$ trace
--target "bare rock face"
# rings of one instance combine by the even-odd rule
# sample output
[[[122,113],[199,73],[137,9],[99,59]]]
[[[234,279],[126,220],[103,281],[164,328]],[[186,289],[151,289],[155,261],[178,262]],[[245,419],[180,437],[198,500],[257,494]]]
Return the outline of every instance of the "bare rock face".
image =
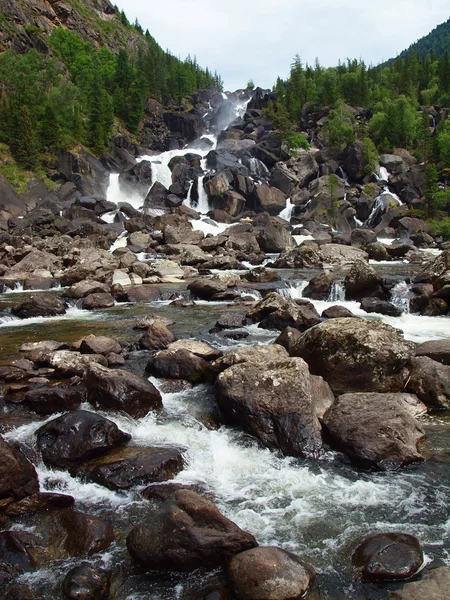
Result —
[[[290,600],[302,597],[308,588],[314,577],[314,569],[301,560],[299,556],[276,547],[258,547],[238,554],[232,557],[226,568],[226,573],[229,584],[237,600]]]
[[[409,579],[419,570],[423,563],[423,552],[418,539],[414,536],[402,533],[385,533],[372,535],[359,543],[352,556],[352,562],[355,567],[360,570],[361,575],[364,580],[383,581]]]
[[[316,398],[313,397],[309,369],[302,359],[295,358],[282,361],[259,364],[249,362],[232,366],[221,373],[216,380],[217,401],[227,421],[234,425],[239,425],[256,437],[267,447],[280,449],[283,453],[294,456],[315,455],[319,453],[322,445],[321,436],[321,428],[315,409]]]
[[[441,567],[427,572],[421,580],[407,583],[399,590],[391,592],[388,597],[388,600],[447,600],[450,587],[450,567]]]
[[[13,497],[18,499],[26,497],[39,491],[39,486],[37,474],[35,469],[31,462],[18,450],[13,447],[0,436],[0,498],[4,498]]]
[[[402,390],[408,376],[414,354],[414,345],[404,340],[401,331],[380,322],[371,322],[357,318],[338,318],[325,321],[304,332],[294,346],[291,354],[301,357],[308,363],[313,374],[320,375],[325,379],[336,394],[354,391],[387,392],[394,392]]]
[[[148,380],[129,371],[116,369],[109,369],[96,364],[90,364],[86,369],[84,375],[88,401],[97,406],[111,409],[122,410],[133,417],[138,418],[145,416],[151,410],[159,410],[163,407],[160,393]]]
[[[408,401],[409,394],[350,393],[339,396],[323,417],[323,423],[330,437],[333,446],[347,454],[349,458],[359,466],[384,470],[395,470],[412,462],[423,460],[418,446],[425,437],[425,433],[421,425],[411,414],[412,407]]]
[[[54,466],[64,468],[72,467],[84,461],[88,460],[130,440],[131,436],[121,430],[111,421],[88,411],[81,410],[67,413],[47,423],[36,431],[38,446],[45,462]]]
[[[134,560],[141,566],[147,569],[182,571],[190,571],[200,568],[213,569],[221,565],[232,556],[257,545],[253,536],[242,530],[234,523],[222,515],[214,504],[193,491],[183,489],[177,491],[158,508],[149,508],[147,518],[130,532],[127,538],[127,547]]]

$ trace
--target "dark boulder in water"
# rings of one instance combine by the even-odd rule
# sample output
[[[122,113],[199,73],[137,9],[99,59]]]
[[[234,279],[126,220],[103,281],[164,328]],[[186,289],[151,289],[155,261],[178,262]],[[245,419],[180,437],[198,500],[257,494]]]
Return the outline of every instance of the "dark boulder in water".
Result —
[[[24,403],[37,413],[46,415],[58,412],[74,410],[78,409],[83,399],[83,395],[82,390],[76,387],[51,386],[42,386],[27,392],[24,399]]]
[[[111,576],[110,572],[99,567],[93,566],[88,563],[75,567],[68,572],[63,582],[63,590],[65,597],[71,600],[107,600],[110,598]]]
[[[32,294],[24,301],[12,307],[11,311],[13,315],[23,319],[37,317],[48,317],[61,315],[65,314],[66,310],[64,303],[56,296],[51,293],[42,293],[40,294]]]
[[[252,535],[244,531],[220,513],[215,505],[198,494],[189,490],[178,490],[165,502],[157,508],[149,508],[147,517],[128,534],[127,547],[134,560],[141,566],[147,569],[181,571],[191,571],[198,568],[215,569],[223,564],[234,555],[258,545]]]
[[[16,449],[0,437],[0,498],[6,498],[11,497],[20,499],[35,493],[39,491],[39,486],[37,474],[34,466],[20,451]]]

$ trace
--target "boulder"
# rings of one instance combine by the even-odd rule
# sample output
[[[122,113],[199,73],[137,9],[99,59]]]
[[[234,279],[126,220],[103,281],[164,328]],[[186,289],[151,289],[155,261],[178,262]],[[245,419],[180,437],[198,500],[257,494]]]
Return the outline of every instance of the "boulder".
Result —
[[[65,577],[62,585],[63,593],[68,600],[109,600],[110,597],[111,577],[110,573],[106,570],[97,566],[93,566],[88,563],[84,563],[71,569]]]
[[[213,569],[219,567],[234,555],[258,545],[253,536],[247,533],[221,514],[215,505],[198,494],[189,490],[178,490],[170,498],[157,508],[149,508],[147,517],[128,534],[127,547],[134,560],[142,567],[148,569],[178,571],[190,571],[200,568]]]
[[[51,354],[47,365],[56,370],[59,376],[65,378],[76,376],[82,376],[86,368],[89,364],[96,363],[107,366],[107,359],[102,355],[97,355],[91,354],[83,355],[77,352],[65,350],[58,350]]]
[[[294,327],[302,332],[317,324],[321,321],[320,317],[312,303],[305,300],[290,300],[285,306],[278,310],[271,313],[260,322],[259,327],[271,330],[282,330],[286,327]]]
[[[351,300],[360,300],[364,297],[377,296],[380,290],[382,282],[382,278],[373,267],[363,260],[356,260],[353,264],[350,270],[345,277],[344,283],[346,299]]]
[[[147,485],[151,483],[165,481],[172,478],[181,470],[183,465],[181,453],[178,449],[163,447],[127,447],[113,450],[105,455],[89,460],[74,470],[76,474],[85,480],[99,484],[113,490],[124,490],[139,485]]]
[[[80,301],[80,307],[85,310],[89,310],[109,308],[115,305],[114,297],[110,293],[106,292],[99,293],[93,293],[89,294]]]
[[[214,360],[220,357],[223,353],[219,350],[202,341],[193,339],[180,339],[169,344],[168,349],[172,351],[180,350],[181,349],[186,350],[195,355],[207,361]]]
[[[288,353],[290,353],[295,343],[301,335],[301,332],[297,329],[293,327],[288,326],[283,330],[274,343],[278,345],[282,346],[286,349]]]
[[[80,389],[76,387],[71,387],[55,386],[51,387],[47,386],[41,386],[27,392],[24,399],[24,403],[28,405],[34,411],[39,414],[48,415],[57,412],[69,411],[78,409],[83,399],[83,395]]]
[[[91,334],[83,338],[79,346],[79,349],[82,354],[94,354],[107,355],[111,353],[121,354],[122,348],[120,344],[116,339],[104,336],[96,336]]]
[[[406,583],[400,590],[390,592],[387,600],[447,600],[450,587],[450,567],[440,567],[426,572],[421,580]]]
[[[264,183],[256,186],[255,191],[257,201],[261,210],[266,211],[271,215],[276,216],[286,207],[286,195],[281,190],[266,183]]]
[[[58,493],[46,493],[38,492],[10,504],[4,509],[4,513],[10,517],[20,517],[46,511],[57,508],[65,508],[73,505],[75,500],[72,496]]]
[[[209,300],[216,294],[227,290],[227,285],[218,279],[214,278],[215,279],[198,279],[188,284],[188,288],[194,296],[205,300]]]
[[[360,307],[363,310],[368,313],[377,313],[385,315],[395,317],[400,317],[403,313],[402,309],[395,305],[389,302],[378,298],[368,297],[364,297],[361,302]]]
[[[361,541],[352,554],[352,563],[360,573],[363,580],[374,581],[386,581],[410,579],[423,566],[424,556],[418,539],[412,535],[394,532],[396,533],[383,533],[373,535]]]
[[[274,344],[269,345],[243,346],[235,349],[229,352],[217,360],[211,365],[215,372],[219,373],[234,365],[246,363],[254,363],[257,365],[266,364],[269,362],[283,361],[290,358],[285,348],[280,345]]]
[[[347,145],[343,152],[342,151],[340,162],[343,168],[354,181],[361,183],[365,175],[364,165],[365,167],[364,152],[364,147],[362,143],[358,141]]]
[[[42,293],[38,294],[30,294],[25,300],[11,308],[11,313],[16,316],[23,319],[37,317],[50,317],[65,314],[66,310],[64,303],[56,296],[52,293]]]
[[[38,446],[45,462],[53,466],[64,468],[68,468],[90,459],[130,440],[131,436],[121,430],[111,421],[91,412],[83,410],[67,413],[47,423],[38,429],[36,433]]]
[[[89,280],[84,280],[76,283],[71,286],[66,292],[66,296],[73,298],[78,300],[87,296],[91,294],[98,293],[110,293],[110,286],[106,284],[97,281]]]
[[[409,394],[398,393],[388,394],[365,392],[340,395],[323,417],[323,423],[334,447],[346,453],[356,465],[366,468],[375,468],[381,470],[395,470],[412,462],[423,460],[418,447],[425,436],[422,426],[411,414]]]
[[[331,244],[325,244],[320,247],[320,253],[322,264],[325,268],[328,266],[345,266],[353,263],[358,260],[365,261],[368,257],[367,253],[363,250],[356,247],[330,243]]]
[[[160,350],[166,348],[170,344],[176,340],[175,336],[161,320],[156,319],[146,330],[139,340],[138,344],[140,348],[150,350]]]
[[[399,330],[383,323],[355,318],[338,318],[325,321],[304,332],[292,349],[292,355],[301,357],[308,363],[313,374],[321,375],[330,385],[334,392],[338,394],[352,391],[391,392],[401,391],[407,380],[414,353],[414,345],[404,340],[403,335]]]
[[[21,260],[11,267],[8,273],[10,275],[15,275],[18,279],[20,275],[27,276],[35,271],[36,269],[41,270],[49,271],[53,273],[61,268],[62,262],[60,258],[49,252],[34,249],[25,255]]]
[[[296,244],[290,232],[280,225],[276,225],[272,224],[259,231],[257,238],[258,243],[261,250],[266,253],[280,253],[295,248]]]
[[[39,484],[37,474],[34,466],[22,453],[7,442],[0,436],[0,499],[12,497],[18,499],[26,497],[39,491]]]
[[[416,349],[416,357],[427,356],[432,359],[445,365],[450,366],[450,338],[446,338],[448,339],[434,340],[425,342],[419,345]]]
[[[450,409],[450,365],[445,365],[427,356],[418,356],[412,362],[412,366],[406,388],[407,391],[417,395],[420,400],[430,408],[445,409]]]
[[[119,184],[120,188],[125,194],[133,193],[137,193],[143,198],[145,197],[152,183],[152,166],[150,161],[144,160],[123,171],[119,176]]]
[[[147,364],[145,371],[147,375],[171,379],[184,379],[193,383],[199,382],[209,378],[210,374],[210,368],[208,362],[185,349],[172,350],[168,349],[156,353],[150,359]]]
[[[269,268],[263,267],[257,267],[250,270],[241,277],[249,282],[256,283],[267,283],[281,280],[281,276],[274,270]]]
[[[234,595],[237,600],[292,600],[303,596],[313,580],[315,573],[313,568],[301,560],[299,556],[276,547],[260,546],[240,553],[232,557],[226,567],[226,574],[229,585]]]
[[[350,310],[343,306],[337,305],[333,305],[323,311],[321,317],[324,319],[354,317]]]
[[[256,437],[267,447],[280,449],[284,454],[295,456],[316,455],[321,451],[321,428],[315,410],[315,399],[312,395],[309,369],[303,360],[295,358],[281,361],[260,364],[252,363],[237,364],[228,368],[219,375],[216,381],[216,395],[218,404],[227,421],[234,425],[240,426]]]
[[[140,418],[146,415],[151,410],[160,410],[162,406],[161,396],[158,390],[145,378],[125,370],[109,369],[97,364],[89,364],[85,371],[84,377],[87,393],[87,399],[91,404],[105,408],[123,411],[135,418]]]
[[[325,270],[312,278],[302,293],[302,297],[318,300],[328,300],[330,297],[334,282],[338,280],[338,276],[329,271]]]

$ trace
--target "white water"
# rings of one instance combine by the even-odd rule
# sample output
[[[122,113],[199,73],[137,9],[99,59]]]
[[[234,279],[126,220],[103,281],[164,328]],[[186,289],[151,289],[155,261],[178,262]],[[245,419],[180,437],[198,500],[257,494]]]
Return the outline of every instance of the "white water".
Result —
[[[388,182],[389,180],[389,173],[386,168],[386,167],[381,166],[379,169],[379,180],[383,182]]]
[[[290,199],[289,197],[286,201],[286,207],[279,213],[279,217],[289,222],[290,222],[294,208],[294,204],[292,204]]]
[[[137,210],[141,210],[143,203],[143,198],[137,193],[128,192],[126,193],[121,190],[119,183],[119,174],[110,173],[109,186],[106,193],[106,199],[111,202],[114,202],[116,205],[120,202],[127,202]]]
[[[99,320],[99,312],[95,311],[81,309],[75,306],[72,306],[67,309],[65,314],[51,317],[34,317],[23,319],[17,319],[11,316],[8,320],[9,315],[4,316],[0,316],[0,329],[6,327],[8,328],[13,327],[28,326],[32,324],[72,320]]]

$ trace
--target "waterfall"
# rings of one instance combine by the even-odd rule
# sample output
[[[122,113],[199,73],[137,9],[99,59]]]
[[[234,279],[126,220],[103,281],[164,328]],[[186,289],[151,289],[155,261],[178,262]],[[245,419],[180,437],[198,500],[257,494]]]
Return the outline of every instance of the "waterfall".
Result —
[[[304,280],[295,280],[286,282],[286,287],[277,289],[277,293],[281,296],[294,299],[301,299],[302,297],[303,291],[308,284],[308,281]]]
[[[368,218],[365,223],[365,227],[372,227],[377,224],[377,221],[381,215],[394,205],[399,206],[403,204],[397,195],[389,191],[383,191],[380,195],[375,198],[373,206],[370,214]]]
[[[343,286],[342,281],[336,280],[332,282],[329,296],[328,301],[333,303],[337,302],[341,302],[345,301],[345,290]]]
[[[289,222],[290,222],[294,208],[294,204],[292,204],[290,199],[289,197],[286,201],[286,207],[280,212],[278,216],[283,219]]]
[[[394,305],[401,309],[403,312],[408,313],[410,312],[410,301],[412,294],[410,290],[410,285],[404,280],[399,282],[394,286],[390,292],[390,302]]]
[[[386,182],[386,184],[389,180],[389,173],[386,168],[386,167],[381,166],[379,169],[379,171],[378,178],[380,182]]]

